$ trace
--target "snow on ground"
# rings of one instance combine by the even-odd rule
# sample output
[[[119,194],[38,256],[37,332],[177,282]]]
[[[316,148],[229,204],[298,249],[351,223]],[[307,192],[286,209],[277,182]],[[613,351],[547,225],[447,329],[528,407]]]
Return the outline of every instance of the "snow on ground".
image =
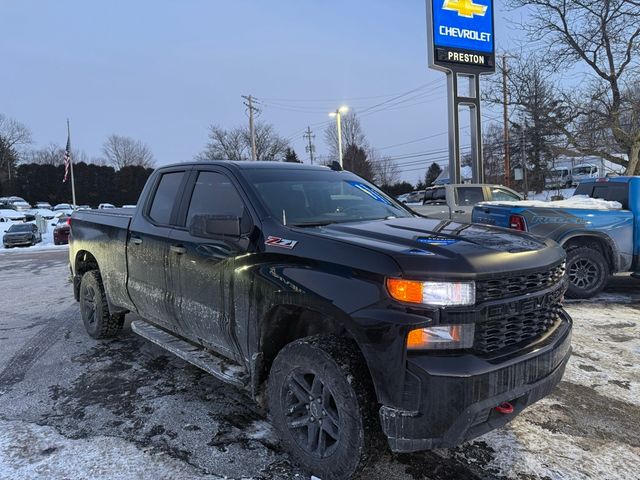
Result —
[[[223,477],[204,474],[186,463],[172,457],[165,453],[142,449],[127,441],[116,437],[94,436],[89,439],[71,439],[59,434],[54,428],[20,421],[0,421],[0,480],[22,478],[41,478],[56,479],[73,478],[77,480],[88,479],[120,479],[143,478],[166,479],[194,479],[198,478],[219,479]]]
[[[42,234],[42,242],[32,246],[24,247],[15,247],[8,249],[0,245],[0,254],[9,253],[22,253],[47,250],[64,250],[68,249],[68,245],[54,245],[53,236],[53,231],[55,227],[52,224],[58,220],[50,220],[47,224],[47,231]],[[14,224],[21,224],[24,222],[0,222],[0,237]],[[27,222],[31,224],[36,222]]]
[[[622,207],[621,203],[614,201],[607,201],[602,199],[592,198],[585,195],[577,195],[567,199],[555,201],[530,200],[516,201],[503,201],[483,202],[482,205],[502,205],[522,207],[560,208],[582,209],[599,210],[620,210]]]

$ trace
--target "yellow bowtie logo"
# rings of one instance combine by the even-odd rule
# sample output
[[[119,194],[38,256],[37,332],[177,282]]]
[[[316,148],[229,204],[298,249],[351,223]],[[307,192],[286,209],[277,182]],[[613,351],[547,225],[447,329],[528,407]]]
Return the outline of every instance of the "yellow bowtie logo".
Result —
[[[473,0],[445,0],[444,2],[443,9],[457,12],[459,16],[470,18],[474,18],[475,15],[481,16],[485,16],[488,6],[484,5],[480,5],[473,2]]]

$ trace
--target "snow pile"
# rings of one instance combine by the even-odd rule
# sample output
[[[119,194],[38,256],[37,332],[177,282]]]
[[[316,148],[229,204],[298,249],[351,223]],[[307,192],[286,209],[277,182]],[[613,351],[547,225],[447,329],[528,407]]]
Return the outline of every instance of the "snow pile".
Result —
[[[523,207],[555,208],[576,209],[603,210],[618,210],[622,209],[622,204],[616,201],[608,201],[601,199],[592,198],[585,195],[576,195],[568,199],[548,202],[539,200],[505,201],[484,202],[478,205],[497,205]]]

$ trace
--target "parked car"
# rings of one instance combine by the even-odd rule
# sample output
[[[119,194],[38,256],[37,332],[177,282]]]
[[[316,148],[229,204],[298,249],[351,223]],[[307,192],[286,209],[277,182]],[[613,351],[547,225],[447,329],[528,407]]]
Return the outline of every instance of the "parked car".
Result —
[[[72,205],[67,203],[61,203],[54,206],[53,211],[56,213],[62,213],[66,215],[70,215],[72,214],[74,210]]]
[[[195,162],[159,168],[149,177],[136,210],[82,211],[72,214],[69,256],[75,295],[87,333],[97,339],[117,336],[129,311],[137,314],[131,330],[219,378],[244,389],[256,400],[266,399],[272,420],[292,457],[318,478],[348,479],[372,456],[375,432],[381,430],[395,453],[454,446],[507,423],[528,406],[550,393],[561,378],[570,355],[571,320],[561,304],[567,284],[564,272],[564,250],[553,242],[504,229],[420,217],[360,177],[340,169],[278,162]]]
[[[89,210],[92,208],[88,205],[80,205],[75,209],[78,210]]]
[[[102,210],[103,209],[113,209],[117,208],[112,204],[108,203],[101,203],[100,205],[99,203],[98,209]]]
[[[401,195],[397,197],[396,196],[396,200],[401,203],[405,203],[405,202],[407,198],[410,194],[411,193],[406,193]]]
[[[408,206],[421,205],[423,200],[423,198],[425,191],[423,190],[419,190],[421,191],[415,191],[409,194],[408,194],[403,203]]]
[[[630,272],[640,279],[640,177],[614,177],[616,178],[593,179],[580,183],[573,197],[578,200],[577,204],[569,198],[566,208],[553,204],[538,206],[525,205],[521,206],[492,204],[475,206],[472,221],[530,232],[538,236],[554,240],[564,247],[567,252],[567,269],[570,283],[567,295],[574,298],[590,298],[603,290],[610,275],[621,272]],[[580,196],[618,202],[622,209],[596,209],[579,205]]]
[[[26,203],[26,202],[23,198],[15,196],[12,196],[8,197],[1,197],[0,200],[0,206],[1,206],[5,208],[12,208],[11,205],[16,202],[21,202]]]
[[[459,184],[455,185],[446,185],[431,187],[426,190],[423,199],[423,205],[412,207],[414,211],[430,218],[446,219],[470,223],[474,206],[479,202],[500,200],[519,201],[523,198],[520,194],[506,187],[498,185],[476,184]]]
[[[52,205],[48,202],[36,202],[36,204],[34,206],[35,209],[44,209],[53,210],[53,209]]]
[[[31,221],[35,220],[35,213],[32,209],[30,204],[24,201],[15,200],[9,203],[10,208],[14,210],[19,213],[24,215],[24,221]]]
[[[24,212],[19,212],[12,209],[4,208],[0,208],[0,222],[7,222],[11,221],[16,222],[22,222],[25,220],[25,216]]]
[[[53,235],[54,244],[56,245],[67,244],[69,239],[70,227],[70,223],[71,217],[61,217],[54,228]]]
[[[7,230],[3,237],[3,244],[5,248],[10,248],[16,246],[32,246],[42,241],[42,237],[36,225],[32,223],[23,223],[21,224],[14,224]]]
[[[573,184],[572,178],[571,169],[567,168],[555,168],[550,170],[548,174],[545,179],[545,189],[549,190],[552,189],[559,189],[570,188]]]
[[[134,209],[138,207],[135,205],[122,205],[121,209],[122,208],[129,209]]]

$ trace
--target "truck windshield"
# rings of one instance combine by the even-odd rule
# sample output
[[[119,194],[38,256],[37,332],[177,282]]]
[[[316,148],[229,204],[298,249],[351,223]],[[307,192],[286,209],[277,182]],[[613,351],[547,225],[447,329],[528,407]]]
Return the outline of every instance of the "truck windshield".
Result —
[[[353,175],[342,172],[310,170],[306,171],[265,171],[255,170],[250,172],[248,176],[265,206],[271,215],[285,225],[300,226],[320,226],[335,223],[341,223],[397,217],[412,217],[411,213],[390,197],[371,184]]]

